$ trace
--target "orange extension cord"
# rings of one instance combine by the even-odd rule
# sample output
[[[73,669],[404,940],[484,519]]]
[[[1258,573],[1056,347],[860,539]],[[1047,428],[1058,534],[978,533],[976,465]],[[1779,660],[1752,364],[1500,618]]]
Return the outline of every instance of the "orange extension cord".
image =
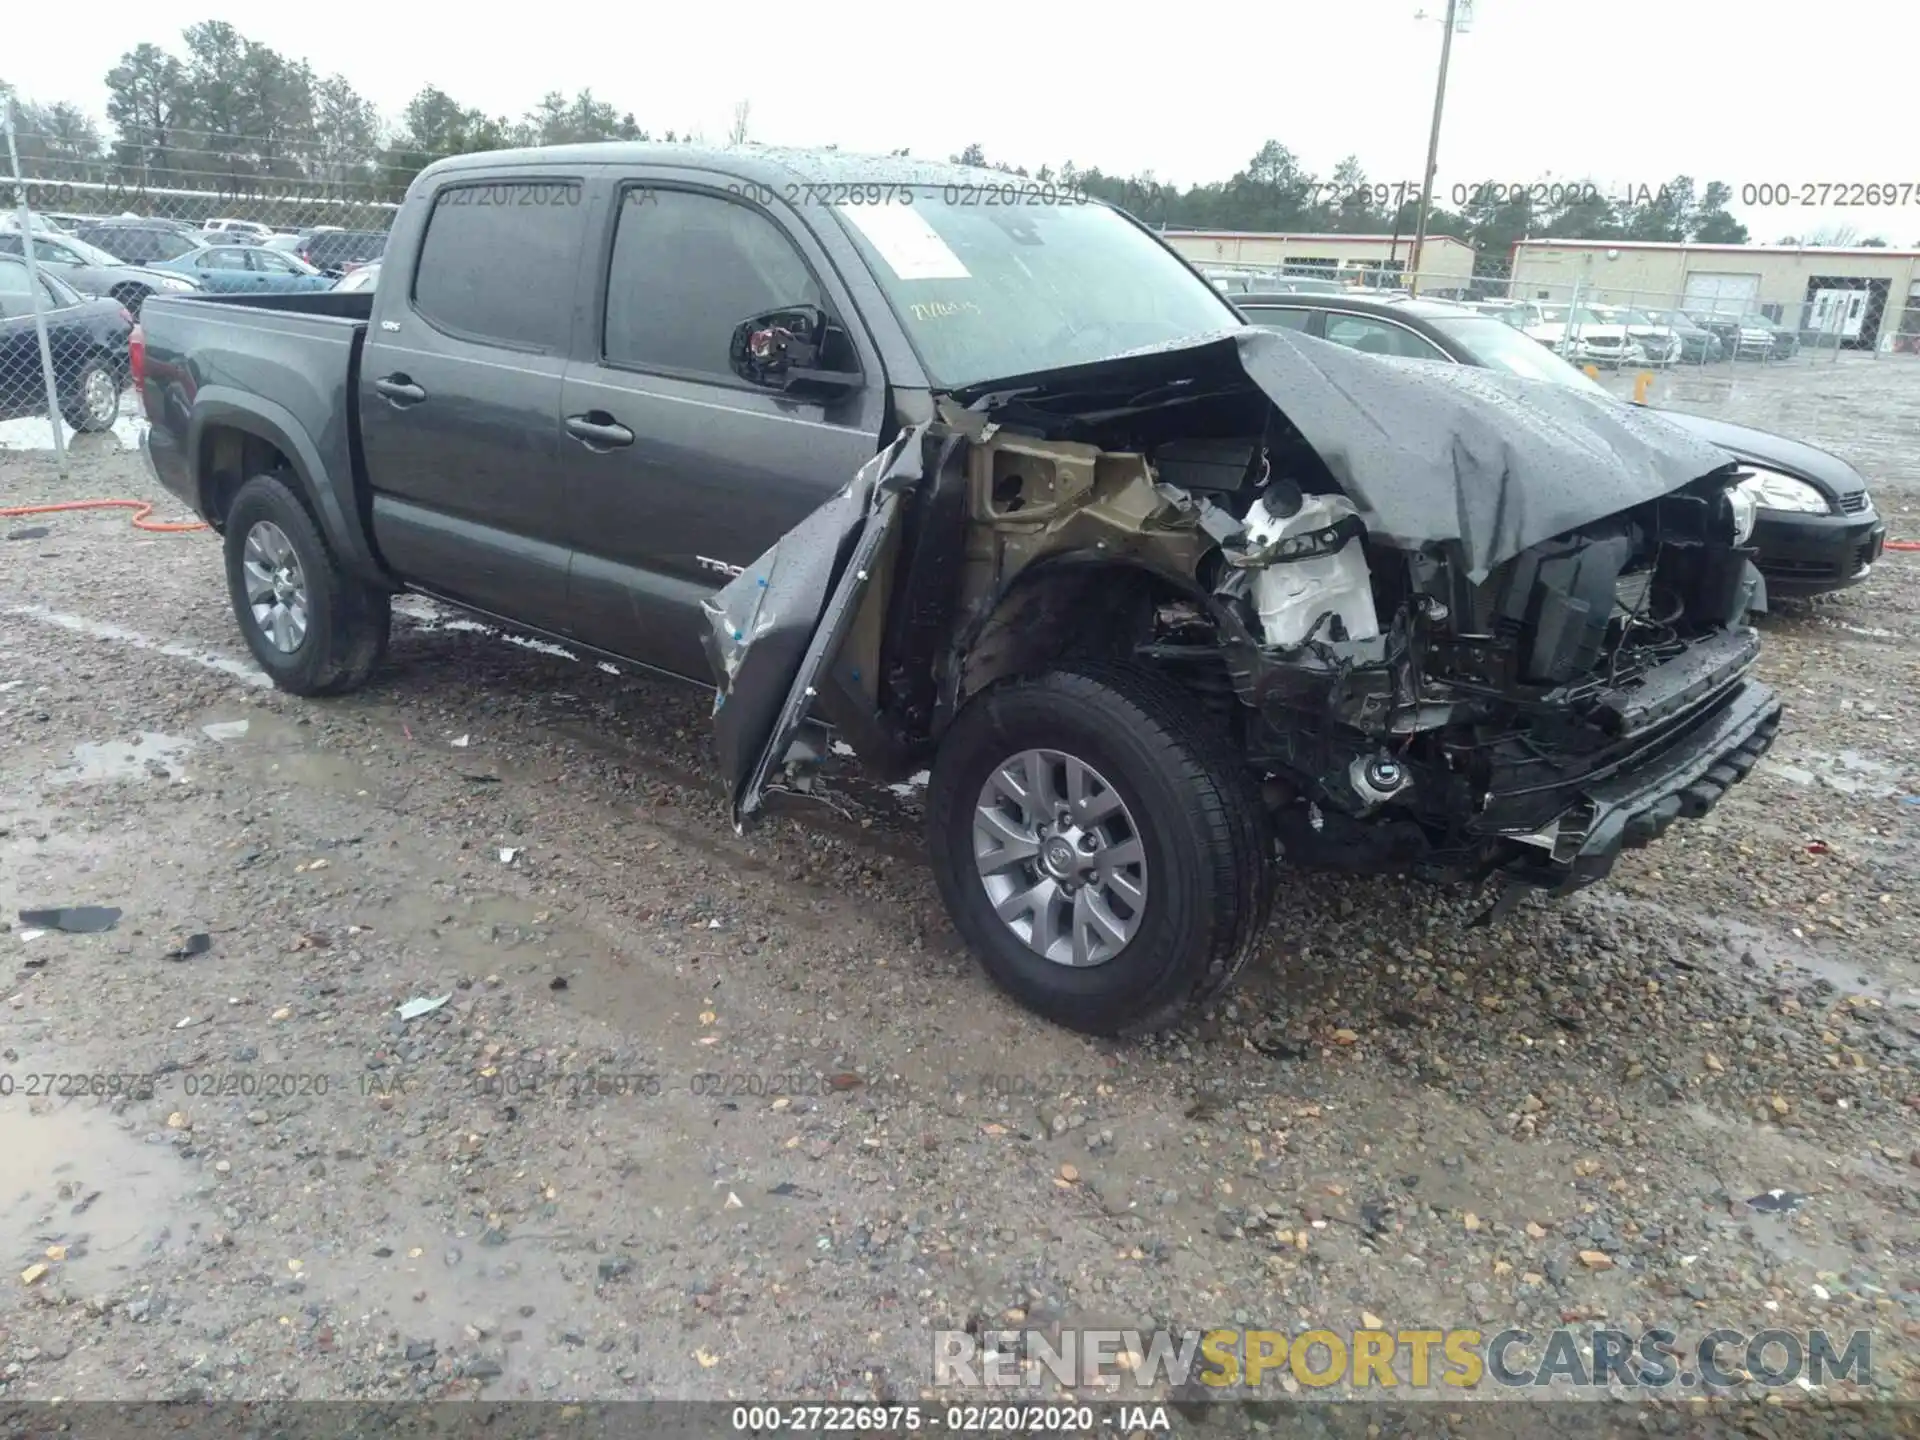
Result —
[[[131,524],[140,530],[164,533],[184,533],[210,528],[201,522],[157,522],[146,519],[154,509],[153,503],[127,499],[98,499],[36,506],[0,508],[0,518],[12,518],[43,514],[100,509],[130,509],[136,512],[131,518]]]
[[[32,515],[111,508],[131,509],[138,512],[130,518],[133,527],[146,531],[166,533],[184,533],[210,528],[202,522],[157,522],[146,519],[155,507],[152,503],[126,499],[100,499],[38,506],[0,508],[0,518],[14,518]],[[1884,544],[1885,550],[1920,552],[1920,541],[1889,539]]]

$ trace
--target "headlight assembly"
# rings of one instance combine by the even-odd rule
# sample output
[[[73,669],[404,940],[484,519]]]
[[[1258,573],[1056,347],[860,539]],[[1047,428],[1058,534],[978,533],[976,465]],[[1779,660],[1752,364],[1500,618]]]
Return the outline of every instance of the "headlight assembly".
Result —
[[[1806,481],[1767,468],[1746,466],[1752,473],[1735,488],[1748,495],[1757,507],[1771,510],[1823,514],[1830,511],[1829,501],[1822,492]]]
[[[1745,484],[1729,487],[1726,493],[1733,522],[1735,546],[1744,546],[1752,535],[1757,519],[1757,503],[1747,490]]]

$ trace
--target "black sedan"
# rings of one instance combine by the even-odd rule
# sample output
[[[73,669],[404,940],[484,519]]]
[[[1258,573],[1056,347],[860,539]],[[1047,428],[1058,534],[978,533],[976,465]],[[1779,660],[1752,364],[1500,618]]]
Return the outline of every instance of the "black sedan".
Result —
[[[1752,474],[1742,486],[1759,508],[1752,540],[1771,596],[1805,596],[1840,589],[1866,579],[1883,548],[1886,531],[1871,502],[1865,479],[1850,465],[1831,453],[1766,431],[1678,411],[1661,410],[1663,418],[1732,454]],[[1234,303],[1254,325],[1289,329],[1365,351],[1389,356],[1476,365],[1611,395],[1581,371],[1499,319],[1462,306],[1436,301],[1294,294],[1234,296]]]
[[[108,431],[118,417],[120,394],[128,379],[128,339],[133,321],[125,308],[112,299],[88,299],[49,274],[39,276],[61,414],[77,431]],[[37,338],[32,283],[25,262],[0,255],[0,419],[47,413],[45,384]]]

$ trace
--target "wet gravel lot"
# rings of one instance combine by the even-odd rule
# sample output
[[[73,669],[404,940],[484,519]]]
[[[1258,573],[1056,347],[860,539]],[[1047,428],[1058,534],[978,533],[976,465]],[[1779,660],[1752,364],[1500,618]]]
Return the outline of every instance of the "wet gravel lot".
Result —
[[[1706,820],[1678,826],[1592,891],[1476,928],[1484,898],[1407,883],[1299,877],[1285,883],[1265,951],[1231,1000],[1151,1043],[1104,1044],[1049,1028],[996,995],[955,940],[920,856],[916,789],[866,786],[851,771],[736,838],[708,762],[707,699],[403,601],[390,661],[363,695],[303,703],[262,686],[234,629],[211,536],[144,534],[105,512],[1,522],[0,587],[0,1397],[45,1398],[919,1398],[930,1382],[934,1331],[967,1327],[1587,1327],[1872,1332],[1872,1381],[1836,1390],[1920,1398],[1920,890],[1920,556],[1891,554],[1867,586],[1768,618],[1763,671],[1789,708],[1771,757]],[[1895,534],[1920,537],[1920,363],[1848,358],[1836,366],[1720,367],[1661,380],[1653,398],[1803,436],[1859,464]],[[0,449],[0,502],[163,496],[119,436],[82,437],[65,483],[45,451]],[[114,929],[75,936],[19,919],[22,908],[118,906]]]

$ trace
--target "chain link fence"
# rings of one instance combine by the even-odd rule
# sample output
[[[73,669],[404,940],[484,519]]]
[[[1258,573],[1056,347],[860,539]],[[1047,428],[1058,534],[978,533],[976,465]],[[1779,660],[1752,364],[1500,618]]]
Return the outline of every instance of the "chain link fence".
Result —
[[[405,186],[436,155],[414,154],[346,163],[319,147],[238,146],[231,137],[174,135],[163,157],[125,148],[112,160],[49,160],[45,138],[9,133],[9,169],[0,175],[0,448],[35,419],[61,455],[70,436],[132,424],[125,339],[146,298],[155,293],[323,288],[379,256]],[[1272,259],[1203,260],[1200,234],[1165,234],[1228,296],[1309,294],[1448,301],[1494,318],[1577,366],[1599,372],[1799,366],[1920,353],[1920,275],[1890,254],[1881,274],[1822,275],[1817,261],[1782,268],[1778,276],[1697,274],[1670,264],[1671,281],[1606,279],[1623,253],[1645,277],[1664,259],[1627,248],[1575,256],[1586,271],[1570,280],[1564,255],[1550,265],[1522,244],[1511,256],[1487,257],[1452,237],[1429,237],[1416,274],[1410,236],[1235,236],[1233,251]],[[33,141],[30,167],[20,166],[16,137]],[[1767,259],[1758,247],[1746,267],[1761,272]]]
[[[0,449],[53,450],[63,475],[75,436],[119,430],[124,439],[138,434],[137,403],[131,394],[127,339],[146,299],[153,294],[257,292],[323,289],[381,256],[391,222],[411,175],[438,156],[408,153],[403,165],[342,167],[317,151],[235,163],[232,147],[205,136],[197,150],[176,136],[162,166],[137,153],[112,162],[49,160],[44,137],[16,132],[2,112],[8,142],[0,177]],[[21,165],[22,144],[33,160]]]
[[[1677,288],[1534,279],[1484,264],[1415,273],[1389,260],[1305,264],[1283,260],[1271,264],[1198,262],[1198,268],[1230,299],[1296,296],[1340,297],[1370,302],[1441,301],[1498,319],[1582,368],[1666,371],[1686,367],[1801,366],[1920,353],[1920,284],[1904,282],[1901,275],[1792,278],[1775,285],[1716,288],[1696,281]],[[1322,297],[1302,308],[1325,308],[1330,302]],[[1895,260],[1886,268],[1897,273],[1905,262]],[[1307,333],[1326,333],[1321,321]]]

